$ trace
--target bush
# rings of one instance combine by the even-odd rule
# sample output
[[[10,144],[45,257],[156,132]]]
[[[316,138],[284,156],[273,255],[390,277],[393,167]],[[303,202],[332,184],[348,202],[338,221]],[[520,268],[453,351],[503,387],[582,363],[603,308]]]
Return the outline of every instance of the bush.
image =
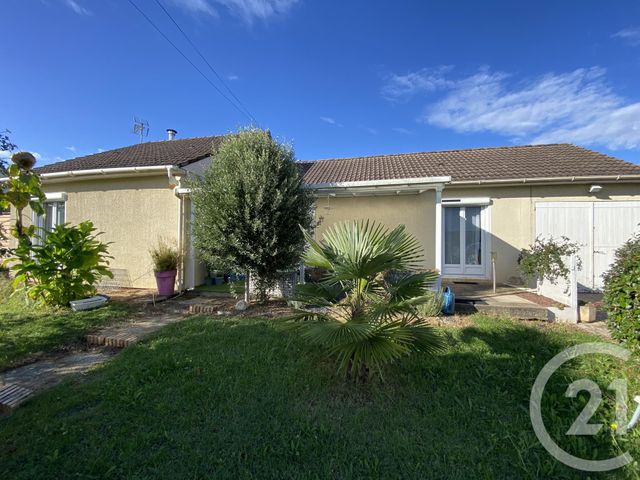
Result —
[[[440,316],[442,313],[442,309],[444,305],[444,297],[441,291],[436,292],[430,292],[426,294],[427,299],[424,303],[420,304],[417,308],[420,315],[424,318],[428,318]]]
[[[306,265],[323,269],[327,271],[321,282],[298,285],[292,304],[297,310],[285,325],[300,332],[303,338],[325,349],[329,354],[337,357],[339,368],[348,378],[366,380],[372,368],[382,376],[382,366],[414,352],[434,354],[444,346],[442,337],[421,318],[417,307],[429,300],[427,290],[437,278],[437,272],[414,273],[420,266],[422,250],[418,241],[401,226],[390,231],[382,225],[367,221],[352,221],[336,224],[324,233],[323,243],[317,243],[307,232],[305,236],[309,246],[303,258]],[[313,309],[303,308],[311,304]]]
[[[154,272],[163,272],[177,270],[181,257],[179,251],[173,246],[163,239],[159,239],[157,246],[149,250],[154,266]]]
[[[15,275],[13,287],[26,290],[28,298],[55,306],[65,306],[72,300],[88,297],[96,293],[95,285],[102,276],[114,277],[108,269],[110,256],[107,251],[108,244],[99,242],[92,222],[86,221],[76,226],[58,225],[43,238],[36,235],[39,245],[32,246],[24,244],[17,247],[12,258],[8,260]]]
[[[603,299],[605,308],[608,314],[608,325],[613,338],[625,344],[628,348],[638,350],[640,346],[640,234],[637,234],[616,251],[615,260],[611,268],[603,277],[605,282]]]
[[[527,280],[535,279],[539,280],[546,279],[553,283],[559,278],[563,278],[567,281],[570,271],[564,262],[563,258],[576,254],[579,250],[579,244],[571,242],[569,238],[563,236],[559,239],[551,238],[547,240],[538,237],[532,245],[527,249],[522,250],[518,259],[519,269]],[[577,268],[581,269],[581,259],[577,256]]]

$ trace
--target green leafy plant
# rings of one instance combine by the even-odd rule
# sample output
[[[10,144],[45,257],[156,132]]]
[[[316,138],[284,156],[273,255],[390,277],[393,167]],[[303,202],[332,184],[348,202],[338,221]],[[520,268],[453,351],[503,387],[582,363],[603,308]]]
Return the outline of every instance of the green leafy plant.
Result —
[[[548,239],[536,238],[535,242],[527,249],[523,249],[520,254],[518,261],[520,271],[526,279],[546,279],[553,283],[557,282],[558,278],[563,278],[567,281],[570,273],[569,267],[565,263],[564,258],[576,254],[579,250],[579,244],[571,242],[569,238],[563,236],[559,239],[550,238]],[[581,259],[576,256],[576,266],[579,270],[582,264]]]
[[[383,366],[413,352],[436,353],[443,347],[442,338],[423,321],[418,311],[419,306],[431,300],[426,291],[437,277],[437,272],[410,273],[405,275],[384,275],[392,271],[414,271],[420,267],[422,250],[417,240],[405,231],[404,225],[390,231],[382,225],[367,221],[353,221],[335,224],[324,234],[322,243],[316,242],[307,231],[305,237],[309,247],[303,258],[307,265],[321,268],[327,271],[321,282],[298,285],[295,294],[296,313],[286,321],[286,327],[299,331],[303,338],[324,348],[338,359],[339,368],[348,378],[366,380],[372,368],[381,375]]]
[[[312,225],[312,210],[313,200],[310,192],[305,189],[296,165],[292,148],[273,139],[270,132],[251,128],[227,137],[217,152],[213,152],[213,160],[202,178],[191,179],[192,199],[195,209],[195,219],[193,227],[194,243],[201,257],[211,268],[233,271],[251,272],[256,278],[258,298],[262,301],[266,299],[269,286],[277,279],[278,273],[294,267],[299,260],[304,248],[304,237],[299,227],[308,228]],[[247,300],[249,291],[244,293]]]
[[[50,305],[65,306],[72,300],[88,297],[96,293],[95,285],[102,276],[114,277],[108,268],[110,257],[107,250],[108,245],[99,241],[92,222],[86,221],[75,226],[59,225],[42,237],[35,235],[39,242],[35,245],[19,244],[11,258],[6,261],[15,275],[13,286],[17,291],[24,289],[30,299]]]
[[[625,344],[628,348],[636,350],[640,349],[640,233],[629,240],[615,252],[615,260],[609,271],[604,276],[604,290],[603,303],[608,315],[608,324],[612,337]]]
[[[180,253],[177,248],[161,237],[157,243],[157,245],[149,250],[150,255],[153,263],[155,272],[163,272],[177,270],[181,257]]]
[[[417,307],[420,315],[425,318],[430,318],[439,316],[442,314],[442,310],[444,303],[444,297],[441,291],[436,292],[427,292],[426,295],[428,298],[428,300]]]

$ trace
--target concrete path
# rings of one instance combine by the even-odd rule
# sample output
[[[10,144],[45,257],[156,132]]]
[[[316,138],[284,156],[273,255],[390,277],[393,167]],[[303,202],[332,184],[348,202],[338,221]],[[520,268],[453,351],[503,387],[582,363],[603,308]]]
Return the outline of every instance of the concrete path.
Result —
[[[84,374],[94,367],[105,362],[117,353],[112,347],[122,348],[133,344],[154,332],[170,324],[178,322],[187,318],[184,314],[177,312],[150,314],[136,318],[129,323],[105,328],[86,337],[88,345],[93,346],[87,351],[72,353],[56,358],[42,360],[0,373],[0,411],[11,411],[36,392],[52,387],[71,375]]]

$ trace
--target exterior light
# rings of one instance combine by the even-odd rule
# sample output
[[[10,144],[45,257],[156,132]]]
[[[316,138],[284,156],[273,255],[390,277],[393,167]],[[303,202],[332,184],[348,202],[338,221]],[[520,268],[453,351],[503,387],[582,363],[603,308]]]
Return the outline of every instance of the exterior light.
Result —
[[[598,193],[602,191],[603,187],[601,185],[597,185],[593,184],[595,185],[591,185],[589,189],[589,193]]]

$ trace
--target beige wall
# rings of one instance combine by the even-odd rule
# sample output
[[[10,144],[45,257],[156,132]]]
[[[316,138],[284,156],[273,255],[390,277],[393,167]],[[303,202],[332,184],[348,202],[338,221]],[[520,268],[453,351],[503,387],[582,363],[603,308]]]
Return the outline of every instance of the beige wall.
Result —
[[[535,241],[535,203],[542,201],[596,201],[619,200],[640,200],[640,184],[603,184],[603,191],[597,196],[588,193],[589,185],[563,185],[498,187],[464,187],[446,186],[443,192],[443,199],[474,197],[490,197],[491,203],[489,207],[491,251],[495,252],[497,280],[501,282],[519,282],[520,277],[517,267],[517,260],[520,250]],[[322,221],[316,232],[316,238],[321,238],[323,232],[331,225],[339,221],[358,219],[374,219],[392,227],[402,224],[421,241],[425,250],[425,266],[432,269],[435,265],[435,191],[431,191],[418,195],[383,196],[371,197],[324,197],[316,199],[316,219]],[[487,269],[487,280],[491,273]]]
[[[520,277],[517,267],[517,260],[520,250],[531,244],[535,239],[535,203],[542,201],[590,201],[625,200],[640,200],[640,184],[600,184],[604,187],[600,195],[588,194],[589,185],[558,185],[502,187],[445,187],[442,198],[487,197],[491,198],[490,212],[491,224],[490,228],[491,242],[491,250],[496,254],[496,273],[498,282],[511,282],[518,281]]]
[[[435,191],[431,190],[421,194],[350,197],[322,197],[316,199],[316,221],[320,220],[321,222],[315,233],[316,238],[321,238],[324,231],[332,225],[340,221],[359,219],[374,219],[392,228],[400,224],[404,224],[409,232],[417,237],[423,246],[425,255],[424,264],[426,268],[433,268],[435,264]]]
[[[59,183],[45,183],[43,188],[46,193],[63,192],[67,194],[66,211],[66,222],[76,224],[86,220],[91,220],[99,231],[103,231],[102,242],[113,242],[108,251],[114,258],[109,266],[116,275],[116,281],[123,286],[155,288],[155,280],[148,249],[155,244],[160,236],[173,241],[177,241],[178,231],[178,200],[169,186],[166,174],[157,176],[74,181]]]

